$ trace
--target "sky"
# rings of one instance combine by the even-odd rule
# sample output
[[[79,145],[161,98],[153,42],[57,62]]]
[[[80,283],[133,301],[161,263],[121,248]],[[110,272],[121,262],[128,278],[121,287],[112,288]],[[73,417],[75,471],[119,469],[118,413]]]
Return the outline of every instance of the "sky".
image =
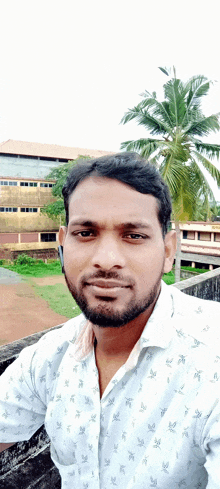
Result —
[[[204,99],[203,110],[206,115],[220,112],[220,77],[219,0],[211,0],[207,3],[203,0],[103,0],[1,0],[0,5],[0,16],[1,20],[0,37],[1,54],[0,69],[0,142],[10,139],[118,152],[122,141],[148,136],[147,132],[133,121],[123,126],[120,121],[126,111],[141,101],[140,94],[145,90],[157,92],[159,98],[163,99],[163,85],[168,79],[157,67],[176,67],[177,76],[185,81],[193,75],[203,74],[213,82],[208,96]],[[220,143],[220,137],[218,133],[209,137],[207,141]],[[220,201],[220,190],[214,185],[215,198]]]

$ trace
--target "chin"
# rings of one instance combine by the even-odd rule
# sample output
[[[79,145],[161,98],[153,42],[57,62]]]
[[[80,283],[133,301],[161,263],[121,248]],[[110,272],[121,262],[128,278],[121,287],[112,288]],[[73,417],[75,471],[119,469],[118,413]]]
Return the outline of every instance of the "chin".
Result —
[[[160,289],[161,276],[151,289],[146,295],[146,296],[139,300],[133,298],[129,303],[117,308],[117,305],[109,298],[102,299],[97,306],[89,304],[83,292],[83,288],[77,289],[68,279],[66,273],[65,274],[66,282],[70,292],[83,313],[89,321],[95,325],[102,327],[110,327],[114,328],[123,326],[137,318],[141,314],[145,312],[150,306],[156,302]]]

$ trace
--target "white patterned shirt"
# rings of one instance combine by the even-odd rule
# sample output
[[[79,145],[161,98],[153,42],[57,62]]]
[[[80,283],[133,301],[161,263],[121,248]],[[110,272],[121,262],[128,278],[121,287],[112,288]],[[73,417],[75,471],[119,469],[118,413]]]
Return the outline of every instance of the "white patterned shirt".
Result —
[[[69,320],[62,328],[45,334],[38,343],[24,349],[17,360],[9,366],[0,379],[0,442],[11,442],[28,440],[43,423],[51,441],[51,456],[61,475],[63,489],[110,489],[114,487],[122,489],[174,489],[178,488],[197,489],[220,489],[220,330],[219,326],[220,304],[190,297],[163,283],[161,292],[153,312],[127,361],[116,373],[106,388],[101,399],[94,350],[94,336],[91,325],[82,314],[76,318]]]

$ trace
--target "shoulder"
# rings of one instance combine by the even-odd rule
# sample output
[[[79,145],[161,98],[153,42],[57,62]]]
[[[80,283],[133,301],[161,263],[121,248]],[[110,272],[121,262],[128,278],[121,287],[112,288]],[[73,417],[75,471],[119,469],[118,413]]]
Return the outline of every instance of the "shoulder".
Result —
[[[67,350],[72,347],[86,322],[86,318],[82,313],[80,315],[67,321],[61,328],[54,329],[43,335],[37,343],[23,349],[19,356],[21,363],[27,367],[33,372],[36,368],[41,370],[46,368],[46,366],[54,364],[58,367]]]
[[[220,312],[220,303],[214,301],[206,300],[193,296],[184,293],[173,286],[169,286],[171,295],[173,299],[174,305],[175,310],[180,314],[185,315],[191,314],[196,315],[198,314],[209,315],[211,314],[212,316],[217,318]]]
[[[174,287],[170,286],[170,291],[173,301],[175,327],[177,331],[182,331],[184,337],[189,339],[190,338],[196,343],[201,343],[207,346],[213,354],[217,354],[220,350],[220,330],[219,326],[220,320],[220,303],[213,301],[205,300],[185,294]]]

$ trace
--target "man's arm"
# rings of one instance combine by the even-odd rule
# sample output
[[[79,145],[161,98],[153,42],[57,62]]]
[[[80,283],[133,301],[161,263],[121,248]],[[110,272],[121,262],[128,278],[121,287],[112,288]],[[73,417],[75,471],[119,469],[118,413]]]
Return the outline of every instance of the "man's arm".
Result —
[[[0,443],[0,452],[1,452],[13,445],[15,443]]]

